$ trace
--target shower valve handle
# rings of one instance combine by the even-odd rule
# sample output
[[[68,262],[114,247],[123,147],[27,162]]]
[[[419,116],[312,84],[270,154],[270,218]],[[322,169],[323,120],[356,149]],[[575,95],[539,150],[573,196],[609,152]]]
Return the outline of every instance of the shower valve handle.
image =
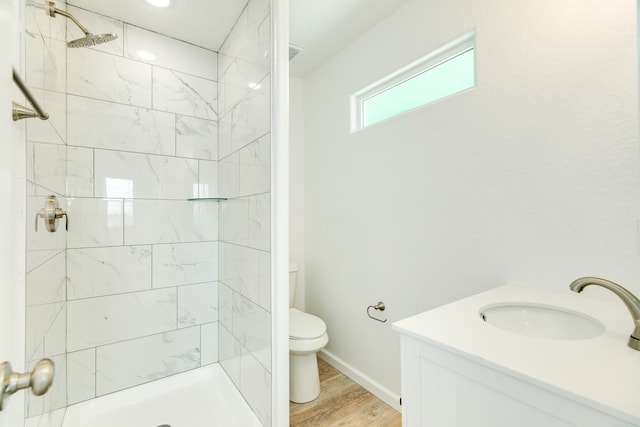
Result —
[[[57,199],[54,195],[49,195],[45,203],[45,206],[38,211],[35,218],[35,231],[38,232],[38,218],[43,218],[46,229],[50,232],[55,232],[57,229],[57,225],[58,219],[65,217],[65,229],[68,231],[69,222],[67,213],[59,207]]]

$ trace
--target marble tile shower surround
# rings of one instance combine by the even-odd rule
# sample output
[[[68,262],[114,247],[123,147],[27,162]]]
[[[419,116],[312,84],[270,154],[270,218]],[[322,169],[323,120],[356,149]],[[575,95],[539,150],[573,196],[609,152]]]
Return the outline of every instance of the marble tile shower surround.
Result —
[[[89,49],[67,49],[64,41],[80,36],[78,29],[59,18],[53,19],[31,3],[26,6],[26,82],[52,117],[48,122],[27,122],[28,213],[36,213],[48,194],[55,194],[71,219],[68,233],[28,229],[26,350],[29,368],[41,357],[51,357],[58,371],[53,389],[42,398],[27,398],[26,415],[34,420],[47,418],[52,410],[220,360],[221,344],[231,341],[233,360],[239,366],[233,381],[266,425],[270,424],[270,366],[269,145],[269,58],[260,46],[268,46],[268,27],[269,1],[252,1],[239,19],[234,34],[238,46],[229,51],[228,70],[241,70],[262,84],[249,87],[230,71],[225,74],[230,86],[218,82],[218,54],[87,11],[56,2],[90,28],[118,34],[118,40]],[[225,160],[219,156],[219,91],[234,95],[235,105],[226,104]],[[219,328],[219,296],[230,291],[229,329]],[[140,60],[134,53],[142,46],[157,53],[157,62]],[[229,196],[228,205],[186,200],[187,198]],[[251,68],[251,51],[255,51],[254,72]]]
[[[219,182],[220,194],[230,198],[219,205],[219,295],[219,361],[265,427],[271,425],[271,294],[270,269],[271,262],[270,245],[270,150],[271,146],[270,117],[271,94],[270,57],[270,2],[266,0],[252,0],[248,4],[221,48],[218,55]]]
[[[28,122],[28,212],[36,212],[47,194],[56,194],[73,221],[69,234],[28,231],[27,352],[30,366],[42,356],[53,358],[59,371],[55,387],[45,398],[29,398],[26,410],[32,421],[54,409],[219,360],[264,424],[270,425],[271,399],[270,260],[270,148],[269,1],[255,0],[247,5],[219,55],[69,5],[67,9],[88,26],[120,35],[117,41],[91,49],[67,50],[63,41],[79,35],[62,20],[54,20],[32,6],[27,8],[27,82],[52,115],[50,122]],[[161,52],[154,64],[137,59],[134,52],[141,46]],[[185,202],[185,198],[227,196],[225,203]]]

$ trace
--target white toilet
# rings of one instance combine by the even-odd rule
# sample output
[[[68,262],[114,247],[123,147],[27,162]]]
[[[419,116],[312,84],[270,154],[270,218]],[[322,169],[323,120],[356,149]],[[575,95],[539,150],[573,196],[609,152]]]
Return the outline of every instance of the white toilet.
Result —
[[[290,400],[297,403],[305,403],[316,399],[320,392],[319,376],[316,353],[327,345],[328,339],[325,323],[320,318],[293,308],[298,268],[296,264],[290,262],[289,283],[289,327],[290,371]]]

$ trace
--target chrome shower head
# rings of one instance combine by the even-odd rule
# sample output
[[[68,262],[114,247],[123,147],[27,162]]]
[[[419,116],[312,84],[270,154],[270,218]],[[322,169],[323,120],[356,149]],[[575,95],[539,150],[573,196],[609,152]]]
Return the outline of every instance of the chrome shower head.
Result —
[[[117,35],[112,33],[95,35],[92,33],[85,27],[74,17],[70,14],[64,11],[57,10],[54,1],[48,1],[48,10],[49,16],[53,17],[57,14],[64,16],[70,19],[85,33],[85,37],[68,42],[67,46],[71,48],[84,47],[88,47],[108,42],[117,38]]]
[[[102,34],[95,35],[91,33],[87,33],[84,37],[74,40],[67,42],[67,46],[70,48],[91,47],[92,46],[102,44],[113,40],[117,38],[117,35],[112,33]]]

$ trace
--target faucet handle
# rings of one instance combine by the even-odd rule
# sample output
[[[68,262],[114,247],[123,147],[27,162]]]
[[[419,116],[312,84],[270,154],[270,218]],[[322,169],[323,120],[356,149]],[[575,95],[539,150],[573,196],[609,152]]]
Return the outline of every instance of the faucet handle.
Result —
[[[46,229],[50,232],[55,232],[57,229],[57,224],[58,220],[65,216],[65,228],[67,232],[69,223],[67,212],[59,208],[58,200],[55,195],[48,196],[44,207],[37,212],[35,218],[35,231],[38,232],[38,218],[43,218]]]

